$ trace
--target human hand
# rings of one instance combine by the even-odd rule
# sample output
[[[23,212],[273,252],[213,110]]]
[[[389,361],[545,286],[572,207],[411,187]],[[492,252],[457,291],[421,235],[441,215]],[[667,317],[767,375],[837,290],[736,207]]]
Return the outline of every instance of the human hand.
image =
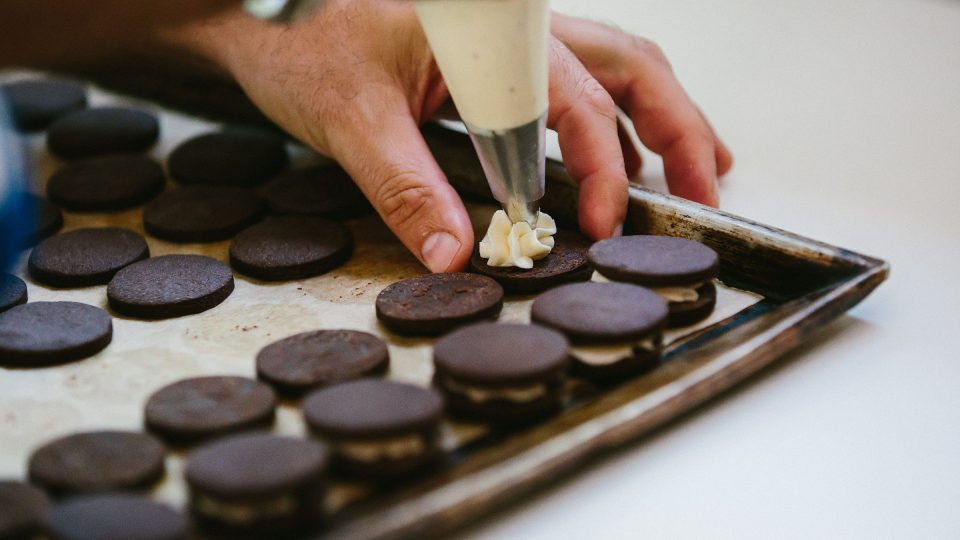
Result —
[[[449,97],[410,2],[328,0],[324,7],[300,23],[285,28],[257,20],[236,9],[182,29],[192,48],[232,75],[265,114],[303,142],[340,162],[401,241],[433,272],[463,269],[474,246],[473,232],[463,204],[432,157],[417,126],[431,117]],[[729,153],[718,145],[716,163],[703,164],[702,132],[709,127],[697,112],[701,125],[687,118],[694,108],[674,79],[650,58],[634,59],[639,53],[629,36],[593,23],[556,16],[553,30],[567,45],[554,37],[550,47],[550,107],[547,125],[557,131],[567,170],[580,184],[579,218],[581,229],[595,240],[619,234],[627,208],[627,174],[617,129],[616,110],[612,95],[632,113],[643,143],[662,153],[672,189],[715,205],[714,177],[723,154],[729,167]],[[596,32],[595,43],[572,34],[583,31]],[[630,167],[640,166],[635,151],[627,152]],[[651,72],[659,76],[651,82],[644,77]]]

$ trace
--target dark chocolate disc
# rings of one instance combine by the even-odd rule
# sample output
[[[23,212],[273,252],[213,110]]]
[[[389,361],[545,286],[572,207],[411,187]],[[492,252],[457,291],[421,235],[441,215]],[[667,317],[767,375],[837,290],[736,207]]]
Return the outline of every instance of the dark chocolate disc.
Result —
[[[189,186],[164,193],[145,206],[143,216],[144,226],[147,233],[156,237],[176,242],[209,242],[229,239],[237,233],[254,223],[261,217],[262,203],[253,191],[243,188],[227,186]]]
[[[554,236],[555,246],[547,256],[535,262],[533,268],[525,269],[514,267],[490,267],[479,253],[479,246],[475,247],[470,263],[470,271],[493,278],[501,284],[507,293],[524,294],[536,293],[562,284],[590,280],[593,271],[587,258],[587,251],[590,246],[590,240],[577,233],[561,231]]]
[[[436,273],[414,277],[389,285],[380,292],[376,300],[376,312],[379,320],[392,331],[403,334],[438,334],[468,323],[493,318],[502,310],[504,290],[498,283],[489,277],[466,273]]]
[[[256,357],[257,374],[259,378],[270,383],[281,392],[288,395],[298,395],[312,389],[366,376],[384,373],[389,365],[389,353],[385,342],[376,336],[365,332],[350,330],[320,330],[297,334],[275,342],[263,348]]]
[[[43,130],[53,121],[66,114],[86,107],[87,102],[85,88],[79,84],[69,81],[40,79],[38,80],[25,80],[13,82],[0,86],[0,99],[6,98],[15,125],[21,132],[33,132]]]
[[[140,205],[153,198],[163,190],[165,183],[165,175],[161,166],[153,160],[143,155],[120,154],[86,159],[67,164],[51,176],[47,185],[47,194],[51,199],[69,210],[77,212],[94,212],[122,210]]]
[[[155,144],[159,135],[159,123],[153,114],[139,110],[117,107],[100,107],[77,111],[59,118],[50,125],[47,134],[47,145],[51,152],[60,157],[67,159],[76,159],[120,153],[139,153],[147,150]]]
[[[31,456],[28,465],[30,480],[55,495],[67,495],[79,493],[129,490],[147,488],[160,480],[164,473],[165,451],[161,444],[151,436],[142,433],[119,431],[98,431],[69,435],[52,441],[35,450]]]
[[[323,274],[345,263],[352,253],[353,243],[349,230],[341,224],[323,218],[303,216],[280,216],[252,226],[242,231],[232,240],[229,251],[231,266],[240,273],[258,279],[271,281],[300,279]]]
[[[286,167],[289,161],[283,139],[274,133],[244,128],[234,128],[221,132],[204,134],[185,141],[172,151],[168,160],[168,168],[173,179],[184,184],[223,184],[248,187],[259,184]]]
[[[269,386],[244,377],[222,376],[209,376],[185,379],[163,387],[150,396],[145,407],[145,424],[147,429],[168,441],[178,444],[187,444],[234,432],[261,427],[268,427],[273,423],[276,401],[274,393]]]
[[[3,312],[13,307],[27,302],[28,294],[26,285],[19,277],[9,274],[0,274],[0,312]]]
[[[623,283],[609,283],[587,282],[563,285],[543,293],[536,298],[531,309],[531,318],[533,322],[556,329],[565,334],[573,343],[615,343],[642,339],[663,329],[668,313],[667,303],[651,290],[639,286]]]
[[[437,392],[414,385],[378,379],[363,379],[330,386],[313,392],[303,402],[304,417],[311,430],[323,436],[359,439],[371,439],[436,430],[443,411],[443,400]]]
[[[78,229],[56,235],[42,241],[33,249],[28,260],[28,267],[31,277],[41,283],[56,287],[80,287],[107,283],[118,270],[134,262],[147,258],[149,254],[148,246],[142,236],[127,229],[112,227]]]
[[[265,201],[270,212],[279,215],[307,215],[339,219],[345,219],[359,215],[371,209],[369,203],[350,177],[341,167],[334,165],[323,165],[281,173],[264,187]]]
[[[187,483],[194,492],[214,495],[227,500],[241,500],[280,495],[306,484],[316,484],[323,478],[328,458],[326,446],[316,441],[258,433],[236,435],[214,441],[189,454],[185,474]]]
[[[696,289],[698,296],[696,300],[681,302],[668,302],[670,312],[669,319],[669,326],[674,327],[685,326],[693,324],[707,318],[713,311],[716,304],[717,294],[716,287],[713,282],[707,282]]]
[[[112,338],[112,319],[104,310],[90,305],[74,302],[33,302],[14,307],[0,314],[0,365],[34,367],[80,360],[95,354],[107,346]]]
[[[434,348],[434,363],[438,374],[448,375],[460,381],[488,385],[501,385],[522,384],[546,380],[564,371],[567,367],[569,352],[569,343],[563,334],[548,328],[531,325],[493,323],[480,323],[461,328],[439,339]]]
[[[54,506],[50,513],[46,529],[50,540],[186,540],[188,536],[188,523],[185,516],[167,505],[151,501],[145,497],[126,494],[97,494],[71,498]]]
[[[107,296],[111,308],[126,315],[150,319],[162,319],[203,312],[220,304],[230,295],[234,288],[234,280],[229,267],[213,258],[197,255],[165,255],[134,263],[118,272],[108,285]]]
[[[591,262],[598,272],[611,280],[629,282],[651,287],[692,284],[710,280],[717,277],[719,269],[719,257],[714,250],[698,242],[677,237],[638,235],[613,238],[595,243],[590,249],[588,255]]]
[[[49,501],[44,492],[33,486],[19,482],[6,480],[0,482],[0,539],[31,539],[39,536],[49,508]]]

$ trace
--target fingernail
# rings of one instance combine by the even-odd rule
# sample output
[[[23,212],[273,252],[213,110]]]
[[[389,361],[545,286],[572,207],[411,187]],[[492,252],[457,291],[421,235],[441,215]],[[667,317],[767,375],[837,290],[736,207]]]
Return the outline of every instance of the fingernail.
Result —
[[[623,230],[623,224],[621,223],[615,227],[612,233],[612,237],[614,238],[622,236]]]
[[[422,250],[421,255],[424,262],[432,272],[441,272],[449,268],[453,259],[458,252],[461,246],[461,242],[454,236],[446,232],[436,232],[429,235],[422,245]]]

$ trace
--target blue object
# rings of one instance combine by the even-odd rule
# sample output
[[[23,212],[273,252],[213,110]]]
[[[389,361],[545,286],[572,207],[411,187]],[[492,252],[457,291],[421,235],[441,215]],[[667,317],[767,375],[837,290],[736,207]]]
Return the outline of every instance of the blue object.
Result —
[[[6,100],[0,94],[0,272],[9,271],[21,250],[26,247],[24,241],[30,233],[33,217],[30,207],[26,203],[27,163],[23,141],[14,129],[7,108]]]

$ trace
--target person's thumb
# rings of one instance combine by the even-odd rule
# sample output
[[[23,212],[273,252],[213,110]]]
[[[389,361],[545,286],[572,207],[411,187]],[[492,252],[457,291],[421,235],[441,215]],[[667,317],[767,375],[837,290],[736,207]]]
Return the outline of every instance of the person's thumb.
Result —
[[[432,156],[415,122],[406,108],[398,108],[375,116],[376,123],[356,122],[346,130],[330,137],[333,155],[353,178],[386,223],[412,253],[433,272],[457,271],[465,268],[473,247],[473,230],[463,204]]]

